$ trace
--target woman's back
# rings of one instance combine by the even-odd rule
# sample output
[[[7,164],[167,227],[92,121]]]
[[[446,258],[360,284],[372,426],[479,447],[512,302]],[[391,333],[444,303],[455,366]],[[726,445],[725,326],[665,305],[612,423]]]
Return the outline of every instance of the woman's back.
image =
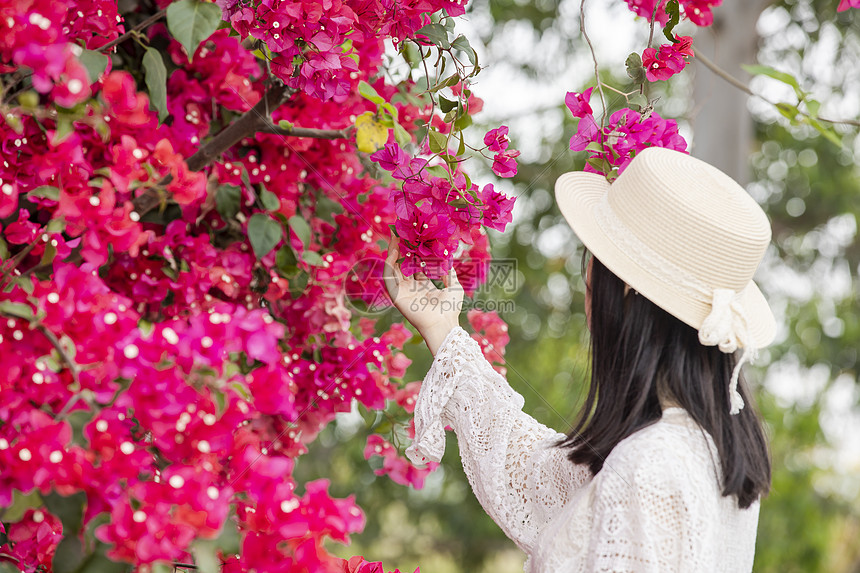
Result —
[[[542,530],[531,557],[530,571],[567,571],[747,571],[751,570],[759,508],[758,501],[746,509],[739,509],[735,496],[722,496],[719,464],[712,440],[682,408],[667,408],[659,421],[638,431],[619,443],[607,458],[600,473],[574,494],[562,512]]]

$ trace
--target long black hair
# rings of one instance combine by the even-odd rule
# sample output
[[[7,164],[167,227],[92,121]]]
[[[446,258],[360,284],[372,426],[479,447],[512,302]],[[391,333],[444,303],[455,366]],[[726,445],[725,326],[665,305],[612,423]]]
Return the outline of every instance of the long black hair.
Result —
[[[595,258],[586,283],[590,289],[591,365],[591,383],[585,404],[573,430],[557,445],[570,449],[568,456],[574,463],[587,465],[595,476],[601,470],[605,459],[618,443],[635,432],[659,420],[662,414],[658,392],[685,410],[714,440],[723,474],[722,495],[736,495],[739,508],[746,508],[770,490],[771,468],[765,436],[750,393],[742,377],[737,387],[746,405],[737,415],[730,415],[729,383],[736,360],[736,356],[699,344],[697,331],[635,292]],[[583,257],[583,277],[588,266]]]

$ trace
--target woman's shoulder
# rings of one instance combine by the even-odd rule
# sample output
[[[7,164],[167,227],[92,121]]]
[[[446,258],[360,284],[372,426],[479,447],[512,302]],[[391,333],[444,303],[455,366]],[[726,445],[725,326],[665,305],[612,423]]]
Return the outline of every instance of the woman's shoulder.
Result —
[[[646,482],[655,481],[675,483],[680,487],[697,480],[690,480],[695,476],[718,483],[718,464],[711,438],[682,408],[667,408],[660,420],[635,432],[617,444],[605,461],[604,470],[608,469],[619,478],[627,482]]]

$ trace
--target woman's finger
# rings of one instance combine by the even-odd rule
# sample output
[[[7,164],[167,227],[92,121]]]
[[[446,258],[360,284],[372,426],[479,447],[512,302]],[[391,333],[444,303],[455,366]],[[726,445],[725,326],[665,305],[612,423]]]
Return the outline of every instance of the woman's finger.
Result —
[[[388,293],[392,300],[396,299],[399,288],[399,283],[403,280],[403,276],[397,264],[397,260],[399,257],[399,237],[394,236],[389,244],[388,254],[385,260],[383,271],[383,279]]]
[[[443,277],[443,283],[447,289],[448,288],[461,289],[462,287],[459,281],[456,269],[453,264],[447,275]]]

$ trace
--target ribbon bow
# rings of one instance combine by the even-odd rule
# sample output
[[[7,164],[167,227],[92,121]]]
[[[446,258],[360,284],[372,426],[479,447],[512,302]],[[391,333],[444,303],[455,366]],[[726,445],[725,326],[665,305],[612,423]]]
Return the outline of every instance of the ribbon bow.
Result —
[[[699,342],[706,346],[718,346],[723,353],[734,353],[741,345],[744,351],[734,368],[730,382],[730,398],[731,414],[737,414],[744,406],[744,402],[737,388],[740,371],[743,364],[754,358],[756,351],[751,344],[747,319],[740,303],[738,293],[730,289],[716,288],[713,292],[712,306],[710,314],[704,320],[699,330]]]

